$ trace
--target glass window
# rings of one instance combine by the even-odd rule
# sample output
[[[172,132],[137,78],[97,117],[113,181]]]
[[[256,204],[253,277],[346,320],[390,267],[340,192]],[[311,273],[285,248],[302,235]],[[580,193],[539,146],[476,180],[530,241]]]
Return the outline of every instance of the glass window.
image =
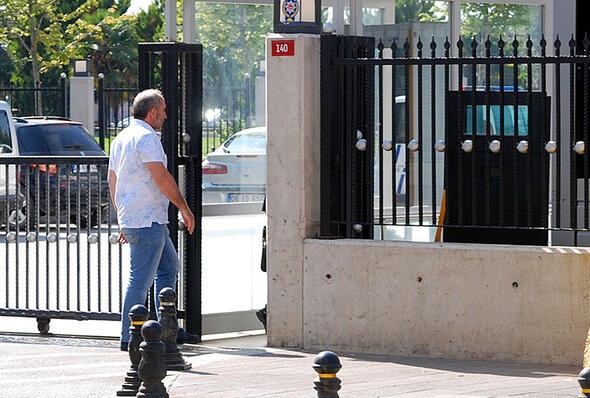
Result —
[[[12,152],[12,145],[10,128],[9,119],[7,113],[0,111],[0,153]]]
[[[499,55],[498,42],[500,38],[504,41],[504,56],[513,56],[513,42],[516,38],[519,42],[518,55],[523,56],[527,55],[526,42],[529,36],[533,43],[532,52],[533,57],[540,55],[540,41],[542,37],[543,25],[543,6],[539,5],[506,4],[472,3],[462,4],[461,11],[461,37],[465,40],[464,56],[471,56],[471,43],[474,38],[478,44],[476,51],[478,56],[485,56],[485,43],[488,38],[491,43],[490,53],[492,57]],[[514,85],[514,77],[516,77],[519,87],[528,88],[528,74],[526,65],[519,65],[516,70],[514,64],[508,64],[501,68],[497,65],[492,65],[490,71],[490,84],[499,86],[500,74],[503,74],[505,84]],[[483,85],[486,79],[485,66],[479,64],[476,68],[476,83],[472,81],[472,66],[466,66],[462,84],[466,86]],[[540,66],[537,65],[533,67],[532,85],[531,90],[540,90]]]
[[[501,135],[502,126],[500,122],[502,118],[500,105],[490,105],[489,120],[485,105],[476,105],[476,135],[486,135],[488,125],[490,130],[490,134],[497,136]],[[504,105],[503,115],[504,123],[503,127],[505,136],[514,136],[515,127],[514,106],[510,105]],[[528,106],[524,105],[517,106],[518,120],[518,136],[524,136],[528,135]],[[467,105],[464,119],[465,125],[465,135],[473,135],[473,122],[472,105]]]

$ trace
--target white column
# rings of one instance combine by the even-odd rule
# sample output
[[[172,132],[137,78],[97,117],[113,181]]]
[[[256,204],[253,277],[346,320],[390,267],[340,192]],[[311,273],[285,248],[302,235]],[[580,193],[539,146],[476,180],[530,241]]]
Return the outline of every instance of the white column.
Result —
[[[93,77],[83,77],[75,76],[70,79],[70,118],[75,121],[81,122],[90,134],[94,135],[94,81]]]
[[[306,238],[315,236],[319,232],[320,184],[320,35],[290,34],[286,35],[272,35],[266,40],[267,79],[267,204],[266,209],[268,220],[267,268],[268,288],[268,344],[272,346],[301,347],[303,342],[303,242]],[[279,55],[273,53],[278,40],[282,40],[284,44]]]
[[[176,0],[165,0],[165,33],[167,41],[177,41],[177,19]]]

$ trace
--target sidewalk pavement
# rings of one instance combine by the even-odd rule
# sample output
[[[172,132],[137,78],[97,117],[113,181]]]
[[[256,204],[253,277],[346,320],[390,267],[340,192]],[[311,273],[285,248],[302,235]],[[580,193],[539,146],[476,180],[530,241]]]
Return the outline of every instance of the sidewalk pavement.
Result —
[[[472,361],[353,354],[337,352],[343,368],[337,373],[343,384],[339,394],[340,398],[411,397],[577,397],[581,392],[577,379],[580,368],[571,367]],[[313,361],[317,353],[291,349],[266,348],[266,335],[246,335],[238,338],[206,341],[199,345],[180,345],[185,360],[193,365],[191,370],[180,372],[169,372],[163,382],[171,398],[176,397],[205,397],[234,398],[257,397],[292,398],[318,397],[312,383],[317,374],[312,370]],[[118,341],[111,339],[28,335],[7,333],[0,335],[0,397],[20,398],[41,397],[115,397],[123,382],[125,374],[130,364],[128,354],[118,350]]]

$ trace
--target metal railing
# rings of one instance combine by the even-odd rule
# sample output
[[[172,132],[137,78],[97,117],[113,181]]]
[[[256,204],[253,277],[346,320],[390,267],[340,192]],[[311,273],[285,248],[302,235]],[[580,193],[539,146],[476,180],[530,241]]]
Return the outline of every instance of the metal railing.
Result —
[[[66,117],[68,113],[68,95],[66,87],[66,79],[64,75],[60,80],[60,85],[55,87],[46,87],[39,85],[36,87],[18,87],[14,86],[0,87],[0,99],[11,104],[12,112],[14,116],[28,116],[35,115],[58,116]]]
[[[54,318],[86,320],[119,320],[122,300],[122,288],[127,271],[122,260],[124,248],[116,242],[117,225],[114,211],[111,206],[106,178],[108,157],[21,157],[0,157],[0,281],[2,294],[0,298],[0,315],[37,317],[40,332],[47,332],[49,319]]]
[[[381,40],[375,45],[371,38],[323,36],[322,41],[322,201],[322,236],[546,245],[551,244],[588,245],[590,193],[589,111],[590,103],[590,39],[578,44],[572,37],[564,55],[559,37],[550,45],[544,37],[538,43],[513,41],[459,41],[455,44],[417,41],[414,48],[407,39],[400,47],[395,40],[386,47]]]

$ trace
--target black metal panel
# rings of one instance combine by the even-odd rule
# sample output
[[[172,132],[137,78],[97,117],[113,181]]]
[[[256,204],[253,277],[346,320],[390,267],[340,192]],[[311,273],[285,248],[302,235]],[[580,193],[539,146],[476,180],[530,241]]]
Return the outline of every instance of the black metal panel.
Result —
[[[373,164],[374,142],[374,67],[370,65],[364,66],[346,66],[336,67],[335,62],[336,58],[373,58],[375,43],[374,37],[363,37],[326,35],[321,37],[321,128],[322,132],[321,143],[321,183],[321,232],[323,236],[373,238]],[[366,140],[366,150],[360,152],[355,145],[360,138]]]
[[[544,147],[549,138],[549,117],[540,117],[540,115],[550,115],[550,99],[540,92],[497,92],[449,91],[448,96],[449,108],[457,110],[448,114],[449,128],[446,133],[446,167],[445,186],[447,194],[444,242],[466,242],[547,245],[548,207],[548,174],[540,172],[549,168],[549,156]],[[481,126],[477,117],[465,110],[469,107],[472,111],[474,104],[489,116],[491,106],[504,110],[513,109],[515,105],[528,108],[528,134],[518,136],[518,117],[512,119],[505,115],[501,120],[514,120],[514,132],[502,131],[488,131],[489,126]],[[493,139],[501,142],[501,152],[492,154],[488,146]],[[522,139],[528,142],[528,153],[519,153],[515,148]],[[473,141],[473,152],[464,152],[460,145],[467,140]]]

